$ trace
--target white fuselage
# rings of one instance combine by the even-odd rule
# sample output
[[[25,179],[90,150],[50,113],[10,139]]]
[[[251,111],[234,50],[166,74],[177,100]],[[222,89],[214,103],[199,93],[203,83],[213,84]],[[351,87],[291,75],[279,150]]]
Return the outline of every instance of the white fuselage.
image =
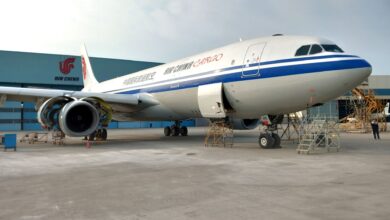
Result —
[[[285,36],[276,36],[240,42],[216,49],[194,56],[106,81],[102,82],[87,91],[94,92],[132,94],[149,93],[160,103],[138,112],[128,112],[114,109],[114,119],[121,120],[180,120],[191,118],[205,117],[201,101],[199,88],[206,85],[221,84],[224,108],[228,109],[225,116],[244,119],[254,119],[266,114],[276,115],[298,111],[314,105],[326,102],[339,96],[358,85],[371,74],[371,66],[366,61],[358,57],[338,52],[323,52],[311,55],[295,56],[297,49],[304,45],[324,44],[333,45],[331,41],[313,37]]]

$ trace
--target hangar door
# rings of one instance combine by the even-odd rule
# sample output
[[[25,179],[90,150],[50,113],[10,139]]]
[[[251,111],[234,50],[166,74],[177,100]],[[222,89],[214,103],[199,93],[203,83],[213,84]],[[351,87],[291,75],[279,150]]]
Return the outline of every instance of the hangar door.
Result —
[[[221,83],[215,83],[211,84],[198,86],[198,106],[202,116],[206,118],[222,118],[226,117],[225,109],[223,103],[223,92],[222,94],[223,84]]]
[[[242,72],[242,77],[258,76],[260,74],[259,71],[261,58],[264,48],[266,44],[264,43],[260,43],[258,44],[252,45],[248,47],[247,51],[244,58]],[[255,69],[249,70],[245,69],[249,67],[256,67]]]

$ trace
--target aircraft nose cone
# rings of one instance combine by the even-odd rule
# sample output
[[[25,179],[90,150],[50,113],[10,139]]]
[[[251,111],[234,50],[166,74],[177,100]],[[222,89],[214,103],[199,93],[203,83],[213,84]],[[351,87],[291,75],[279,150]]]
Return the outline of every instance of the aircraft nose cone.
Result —
[[[372,68],[371,64],[367,61],[363,59],[361,59],[361,61],[365,67],[362,72],[362,74],[361,72],[363,78],[366,78],[370,76],[372,72]]]
[[[352,67],[351,70],[352,76],[356,82],[359,82],[359,84],[365,80],[371,75],[372,71],[372,67],[370,63],[364,59],[359,57],[357,57],[357,59],[353,61]]]

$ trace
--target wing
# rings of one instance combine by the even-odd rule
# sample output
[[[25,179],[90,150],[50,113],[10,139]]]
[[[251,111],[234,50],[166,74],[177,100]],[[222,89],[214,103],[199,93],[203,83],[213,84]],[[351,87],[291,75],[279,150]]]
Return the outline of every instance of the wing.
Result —
[[[145,93],[135,94],[120,94],[98,93],[93,92],[73,91],[65,90],[47,89],[27,88],[5,87],[0,87],[0,105],[8,100],[13,101],[35,102],[38,106],[43,103],[46,99],[57,97],[67,97],[79,99],[90,98],[96,98],[102,100],[108,104],[112,106],[113,111],[124,112],[131,112],[138,111],[147,107],[159,104],[159,102],[153,98],[150,94]]]

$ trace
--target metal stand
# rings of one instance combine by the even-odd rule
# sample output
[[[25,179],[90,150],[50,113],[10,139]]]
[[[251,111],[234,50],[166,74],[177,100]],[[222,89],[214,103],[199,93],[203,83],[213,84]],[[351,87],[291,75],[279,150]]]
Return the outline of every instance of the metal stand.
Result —
[[[299,141],[299,132],[302,122],[301,116],[300,118],[297,113],[286,114],[287,122],[287,124],[285,128],[284,129],[282,125],[280,125],[282,133],[280,136],[281,140],[284,141],[292,141],[294,144],[296,140],[298,143]]]
[[[58,145],[64,145],[65,135],[62,131],[58,130],[56,131],[52,131],[52,143]]]
[[[30,144],[39,143],[47,143],[48,141],[48,133],[46,132],[30,132],[32,133],[25,134],[20,140],[20,142],[25,142]]]
[[[304,126],[301,132],[299,144],[297,150],[297,154],[304,154],[319,153],[330,152],[332,149],[338,151],[340,150],[340,133],[338,128],[338,124],[334,121],[322,120],[317,119],[309,123]]]
[[[315,119],[310,123],[303,126],[300,137],[300,142],[297,149],[297,154],[304,154],[319,153],[330,152],[332,149],[338,152],[340,148],[339,132],[337,123],[333,121]]]
[[[233,129],[232,125],[228,122],[224,120],[220,121],[212,121],[210,122],[208,131],[205,138],[205,147],[212,146],[221,146],[225,147],[228,146],[233,147],[234,141]]]

